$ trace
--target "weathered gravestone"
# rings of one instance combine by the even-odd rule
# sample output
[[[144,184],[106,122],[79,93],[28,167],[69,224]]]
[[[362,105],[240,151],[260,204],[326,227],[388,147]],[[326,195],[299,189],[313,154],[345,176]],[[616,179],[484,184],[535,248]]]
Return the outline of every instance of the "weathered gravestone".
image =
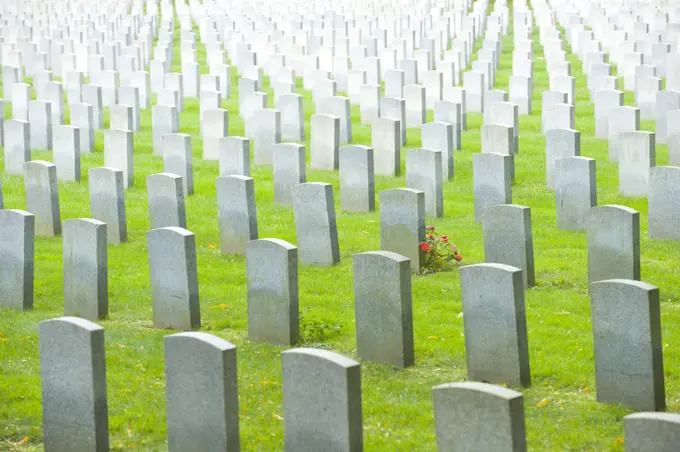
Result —
[[[230,452],[240,451],[239,427],[236,347],[225,340],[209,334],[198,332],[188,332],[164,336],[164,357],[166,388],[166,400],[168,439],[168,451],[173,452],[187,452],[195,450],[218,450]]]
[[[80,136],[76,127],[65,125],[58,125],[53,127],[53,158],[57,171],[57,176],[58,180],[71,181],[80,181]]]
[[[179,133],[175,134],[168,134],[163,137],[163,154],[164,172],[169,173],[176,174],[182,177],[183,183],[182,185],[185,197],[192,194],[194,190],[193,173],[191,136],[187,134]]]
[[[635,452],[673,452],[677,450],[678,443],[680,443],[680,414],[674,413],[643,412],[630,414],[624,417],[624,434],[626,451]]]
[[[521,269],[525,288],[533,287],[535,283],[533,240],[531,221],[531,211],[529,207],[510,204],[500,204],[487,207],[482,216],[484,247],[484,258],[487,263],[498,263],[513,266]]]
[[[511,387],[530,386],[530,368],[525,310],[524,286],[521,269],[500,263],[486,263],[460,267],[461,286],[468,379],[497,383],[505,383]]]
[[[357,353],[360,358],[375,362],[393,365],[399,367],[406,367],[414,364],[414,356],[411,283],[411,271],[409,259],[396,253],[384,251],[358,253],[353,256],[353,271]]]
[[[165,135],[174,134],[179,132],[179,115],[176,107],[168,105],[157,104],[152,107],[152,122],[153,144],[153,155],[163,155],[163,139]]]
[[[228,111],[219,108],[209,109],[204,111],[202,119],[203,127],[203,160],[218,160],[219,157],[220,145],[224,137],[228,136]]]
[[[353,212],[369,212],[375,210],[374,167],[374,153],[372,148],[360,145],[348,145],[340,148],[339,153],[339,174],[340,196],[340,209]]]
[[[34,100],[29,102],[29,115],[30,143],[31,149],[44,150],[52,149],[52,131],[51,102],[40,100]]]
[[[119,130],[111,129],[105,131],[104,144],[104,165],[107,167],[120,169],[123,173],[123,185],[125,189],[134,186],[133,153],[133,132],[126,130]]]
[[[84,154],[92,152],[94,149],[95,138],[94,140],[94,110],[92,105],[81,103],[77,103],[69,105],[70,121],[72,126],[76,127],[79,136],[80,154]]]
[[[624,279],[610,279],[591,283],[589,289],[591,301],[594,355],[596,376],[596,389],[597,401],[603,403],[621,403],[634,410],[647,411],[663,411],[665,407],[665,397],[659,297],[658,288],[643,282]]]
[[[316,182],[302,183],[292,187],[292,196],[297,240],[298,244],[300,263],[321,266],[330,266],[340,261],[340,254],[333,196],[333,189],[331,184]]]
[[[652,238],[680,240],[680,167],[670,166],[661,166],[651,168],[650,173],[648,203],[648,235]]]
[[[329,98],[317,105],[316,113],[337,117],[339,121],[338,128],[338,145],[344,145],[352,142],[352,127],[350,103],[348,98],[340,96],[334,96]]]
[[[609,116],[612,108],[623,106],[624,102],[624,94],[622,91],[614,90],[602,90],[595,93],[594,101],[595,109],[595,134],[596,138],[608,138],[609,134],[608,128],[609,122]]]
[[[433,388],[434,412],[438,452],[477,451],[514,452],[527,452],[523,394],[514,390],[480,382],[462,382],[439,385]]]
[[[399,126],[400,136],[402,146],[406,144],[406,131],[407,125],[406,120],[406,103],[405,99],[391,98],[385,97],[380,100],[380,117],[396,121]],[[375,120],[373,126],[375,128]]]
[[[300,144],[290,143],[280,143],[273,146],[272,156],[273,162],[274,202],[283,205],[293,205],[293,197],[292,192],[294,187],[306,181],[305,150],[305,146]]]
[[[639,213],[631,208],[615,205],[604,205],[591,208],[585,221],[588,235],[588,278],[589,282],[611,279],[623,279],[640,280],[640,224]]]
[[[167,227],[173,227],[186,228],[186,216],[183,183],[181,176],[169,173],[159,173],[147,177],[147,193],[150,222],[150,228],[155,229]]]
[[[237,175],[250,176],[250,140],[244,137],[230,136],[219,139],[218,151],[219,167],[219,175],[224,176]]]
[[[311,116],[310,163],[311,168],[327,170],[338,170],[338,157],[340,138],[340,117],[324,114],[315,114]]]
[[[624,132],[638,131],[640,128],[640,109],[628,106],[612,107],[609,112],[608,123],[608,131],[609,135],[608,142],[608,157],[610,161],[617,162],[619,158],[620,148],[620,134]]]
[[[453,156],[454,142],[453,138],[454,134],[453,125],[441,122],[430,122],[423,125],[421,129],[422,133],[422,147],[430,150],[440,151],[442,155],[442,180],[446,180],[453,179],[454,175],[454,160]]]
[[[4,127],[4,157],[5,171],[7,174],[24,175],[24,164],[31,160],[30,129],[30,124],[26,121],[16,120],[12,119],[5,122]]]
[[[248,311],[248,336],[250,340],[268,342],[273,344],[290,346],[297,342],[299,333],[298,262],[298,249],[290,243],[277,239],[250,240],[246,245],[246,267]]]
[[[282,352],[282,376],[283,398],[284,436],[286,450],[305,452],[323,451],[332,452],[362,452],[363,445],[360,370],[359,363],[339,354],[324,350],[301,348]]]
[[[64,315],[79,317],[94,321],[108,316],[108,275],[107,252],[107,225],[101,221],[90,219],[70,219],[63,222],[63,272],[64,294]]]
[[[35,234],[41,236],[55,236],[61,234],[61,221],[59,200],[56,170],[56,166],[48,162],[36,160],[25,163],[25,170],[24,179],[26,202],[26,209],[35,215]]]
[[[90,213],[93,218],[107,224],[106,230],[109,244],[119,244],[127,241],[127,231],[123,173],[121,170],[114,168],[100,167],[91,169],[88,174],[89,183],[90,207]]]
[[[407,188],[398,188],[380,191],[380,224],[381,250],[394,252],[408,258],[411,264],[411,271],[418,274],[425,260],[424,252],[420,245],[425,241],[425,192]]]
[[[261,109],[254,114],[252,120],[254,124],[252,139],[254,144],[254,160],[255,164],[272,164],[272,159],[273,145],[281,142],[281,114],[278,110],[268,109]]]
[[[245,254],[247,241],[258,239],[257,215],[256,213],[254,181],[251,177],[235,175],[216,178],[216,196],[218,211],[218,217],[220,233],[221,253],[226,254]]]
[[[390,176],[399,175],[401,171],[400,155],[401,151],[401,144],[399,136],[399,121],[386,118],[378,118],[373,122],[372,129],[372,146],[374,150],[374,166],[376,174]]]
[[[440,123],[446,123],[452,125],[451,139],[452,137],[452,149],[461,150],[462,148],[462,107],[460,103],[456,103],[443,100],[434,103],[434,121]],[[453,162],[453,157],[450,158]]]
[[[545,138],[546,142],[545,146],[546,160],[546,184],[548,188],[555,189],[556,173],[556,162],[560,159],[580,156],[580,132],[572,129],[565,129],[560,128],[545,131]]]
[[[39,330],[40,369],[44,438],[44,446],[47,451],[70,451],[75,450],[105,452],[109,451],[108,415],[104,331],[102,327],[87,320],[73,317],[61,317],[40,322]]]
[[[200,325],[200,311],[197,272],[195,237],[193,233],[185,229],[177,227],[165,227],[147,231],[148,254],[152,292],[153,324],[155,328],[168,328],[182,330],[198,329]]]
[[[413,189],[418,190],[423,192],[425,197],[425,212],[427,216],[439,217],[443,217],[443,198],[442,175],[442,152],[438,150],[426,149],[412,149],[406,152],[406,187]]]
[[[474,214],[476,222],[481,222],[484,211],[490,206],[498,204],[512,204],[512,166],[511,156],[492,153],[479,153],[473,155],[473,180],[474,202]]]
[[[34,275],[34,251],[35,229],[35,216],[31,213],[20,210],[6,209],[0,209],[0,263],[0,306],[22,310],[32,309],[33,303]]]
[[[305,141],[305,128],[303,104],[303,96],[292,93],[281,95],[276,103],[276,107],[281,113],[281,139],[287,141]]]
[[[617,142],[619,146],[618,150],[619,186],[619,193],[624,196],[631,197],[643,197],[647,196],[649,189],[649,179],[650,169],[656,165],[655,150],[655,135],[653,132],[641,131],[635,131],[631,132],[622,132],[618,134]]]
[[[586,230],[586,220],[591,207],[597,206],[596,173],[596,160],[580,156],[560,159],[555,161],[556,180],[555,184],[556,204],[556,225],[559,230]]]

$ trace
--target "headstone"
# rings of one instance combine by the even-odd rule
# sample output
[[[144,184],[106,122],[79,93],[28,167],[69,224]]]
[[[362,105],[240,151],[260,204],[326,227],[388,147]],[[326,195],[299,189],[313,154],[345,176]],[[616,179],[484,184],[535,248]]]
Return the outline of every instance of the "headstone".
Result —
[[[434,104],[434,122],[440,122],[447,123],[452,125],[452,129],[453,149],[458,150],[462,149],[462,104],[446,101],[439,101]]]
[[[292,143],[281,143],[274,146],[273,155],[274,203],[291,206],[293,203],[293,188],[302,183],[306,182],[305,149],[304,145]]]
[[[184,191],[182,187],[183,181],[181,177],[175,174],[165,173],[159,173],[147,177],[147,192],[150,223],[150,228],[155,229],[167,227],[173,227],[186,228],[186,217],[184,197]]]
[[[394,120],[398,122],[401,138],[401,145],[406,145],[406,129],[407,125],[406,118],[406,102],[404,99],[390,98],[382,98],[380,101],[380,117]],[[406,87],[407,93],[409,87]]]
[[[596,160],[589,158],[576,156],[563,158],[555,161],[556,220],[557,228],[561,230],[585,230],[587,225],[586,221],[589,210],[597,205],[596,175]]]
[[[667,239],[680,240],[680,167],[670,166],[659,166],[650,169],[649,191],[648,198],[648,234],[650,238]]]
[[[375,174],[391,176],[399,175],[401,171],[400,166],[401,141],[400,140],[400,128],[399,121],[386,118],[377,118],[374,122],[372,128],[372,146],[374,150]]]
[[[619,172],[619,193],[624,196],[631,197],[646,197],[649,191],[649,179],[650,169],[656,165],[655,160],[655,135],[653,132],[641,131],[634,131],[632,132],[623,132],[619,133],[616,141],[619,146],[618,150]]]
[[[93,321],[105,317],[108,313],[108,275],[107,252],[107,225],[101,221],[90,219],[70,219],[63,222],[63,252],[64,314],[68,316],[81,317]]]
[[[630,414],[624,417],[624,430],[625,446],[627,450],[642,452],[673,452],[677,447],[678,441],[680,441],[680,414],[674,413],[646,412]]]
[[[543,111],[542,116],[542,127],[543,133],[553,129],[574,129],[575,125],[575,109],[573,105],[567,104],[553,104]]]
[[[30,125],[27,121],[16,120],[12,119],[5,122],[4,127],[4,154],[5,172],[8,174],[23,175],[24,171],[24,164],[31,160]]]
[[[512,204],[512,165],[511,156],[492,153],[479,153],[473,155],[473,180],[474,202],[474,216],[476,222],[481,222],[483,217],[484,212],[488,207],[499,204]]]
[[[483,73],[475,71],[466,71],[463,75],[464,80],[463,85],[466,93],[467,111],[478,113],[483,113],[484,97],[485,92],[487,89],[487,82]]]
[[[373,124],[376,119],[380,117],[380,103],[381,87],[378,85],[362,85],[360,88],[360,95],[359,93],[360,101],[360,119],[362,125],[368,125]]]
[[[228,111],[220,108],[215,109],[208,109],[203,112],[202,121],[204,123],[203,130],[203,160],[218,160],[221,140],[228,135]]]
[[[529,115],[532,111],[532,79],[524,76],[512,75],[509,80],[509,101],[518,105],[518,111],[520,115]]]
[[[78,129],[72,126],[58,125],[53,127],[53,155],[54,163],[57,168],[57,176],[58,180],[71,181],[80,181],[80,147]]]
[[[91,105],[93,109],[94,127],[100,130],[103,126],[103,109],[102,90],[100,85],[84,84],[82,90],[82,103]]]
[[[442,161],[442,152],[438,150],[428,149],[412,149],[406,152],[406,186],[411,189],[423,191],[425,199],[425,212],[427,216],[439,217],[443,216]]]
[[[220,450],[230,452],[240,451],[238,403],[236,347],[223,339],[212,335],[200,332],[189,332],[164,336],[164,355],[168,440],[168,450],[172,452],[182,452],[192,450]]]
[[[363,450],[363,441],[360,372],[360,364],[346,357],[330,351],[304,348],[282,351],[282,377],[283,399],[284,436],[286,450],[297,451],[359,452]]]
[[[625,279],[610,279],[591,283],[589,289],[591,303],[597,402],[622,404],[632,409],[642,411],[662,411],[666,408],[665,399],[659,296],[658,288],[647,283]]]
[[[615,205],[604,205],[590,208],[586,221],[588,236],[588,281],[592,282],[611,279],[623,279],[640,280],[640,222],[639,213],[631,208]]]
[[[73,317],[61,317],[40,322],[39,329],[40,372],[44,437],[44,446],[46,450],[81,450],[104,452],[109,450],[108,415],[104,331],[102,327],[87,320]]]
[[[248,339],[255,341],[261,341],[281,345],[291,346],[297,343],[299,332],[298,283],[298,252],[296,247],[289,243],[278,239],[260,239],[249,241],[246,246],[248,321]]]
[[[623,132],[636,131],[640,130],[640,109],[628,106],[612,107],[609,112],[608,131],[609,135],[608,140],[608,157],[610,161],[614,162],[618,161],[619,148],[621,147],[619,135]]]
[[[418,127],[426,122],[426,92],[424,87],[419,85],[405,85],[403,90],[404,92],[403,100],[404,116],[405,127]],[[388,117],[383,114],[382,105],[381,106],[381,117]],[[393,117],[394,120],[399,118]]]
[[[179,132],[179,117],[178,110],[173,106],[157,104],[152,107],[152,123],[153,139],[154,155],[162,155],[163,147],[163,136]]]
[[[330,115],[339,118],[339,145],[347,144],[352,142],[352,125],[350,103],[349,98],[338,96],[328,98],[316,106],[316,113]]]
[[[94,149],[95,138],[94,140],[94,110],[91,104],[77,103],[75,104],[70,104],[69,108],[71,125],[77,128],[79,138],[80,150],[80,154],[84,154],[92,152]]]
[[[374,153],[373,148],[360,145],[348,145],[340,148],[339,153],[339,175],[340,197],[340,209],[352,212],[369,212],[375,210],[374,177]]]
[[[340,140],[340,119],[336,116],[325,114],[315,114],[311,116],[310,161],[310,167],[315,169],[334,170],[338,170],[338,156]]]
[[[182,177],[184,193],[185,197],[192,194],[194,190],[193,176],[191,135],[180,133],[168,134],[163,137],[163,154],[164,172],[169,173],[176,174]]]
[[[261,109],[255,113],[252,119],[255,125],[252,137],[254,146],[254,162],[259,165],[272,163],[273,146],[281,142],[281,114],[278,110],[268,109]]]
[[[401,367],[413,365],[414,357],[411,282],[411,272],[409,259],[396,253],[384,251],[357,253],[353,258],[354,301],[355,309],[357,354],[360,358],[375,362]]]
[[[664,90],[658,92],[656,95],[655,128],[655,134],[657,142],[661,144],[666,144],[667,128],[667,115],[669,111],[680,109],[680,91]]]
[[[20,210],[0,209],[0,231],[4,231],[0,237],[0,260],[3,264],[0,268],[0,306],[21,310],[30,310],[33,306],[34,272],[34,254],[35,216],[31,213]]]
[[[397,253],[409,259],[411,263],[411,271],[418,274],[425,260],[424,252],[419,245],[425,241],[425,192],[406,188],[398,188],[380,191],[380,226],[381,250]]]
[[[331,184],[315,182],[297,184],[292,188],[293,204],[300,263],[321,266],[330,266],[340,261],[340,255],[332,186]]]
[[[235,175],[231,176],[217,177],[216,186],[221,249],[223,254],[245,254],[247,241],[258,239],[257,218],[255,200],[254,182],[252,178],[244,176]]]
[[[437,450],[441,452],[452,452],[460,450],[473,451],[522,452],[527,451],[523,394],[517,391],[481,382],[460,382],[440,385],[433,388],[434,410],[437,440]]]
[[[281,113],[281,139],[285,141],[303,141],[306,139],[305,132],[305,127],[303,105],[303,97],[298,94],[282,94],[276,103],[276,107]]]
[[[546,183],[548,188],[554,189],[556,178],[556,162],[560,159],[580,156],[580,132],[572,129],[567,129],[559,128],[545,131]]]
[[[29,102],[30,145],[31,149],[44,150],[52,149],[52,129],[51,106],[50,101],[34,100]]]
[[[133,132],[128,130],[122,130],[110,129],[105,131],[104,140],[104,165],[107,167],[120,169],[123,173],[123,185],[125,189],[134,186],[133,155]]]
[[[197,274],[195,237],[193,233],[185,229],[176,227],[165,227],[151,230],[147,232],[147,241],[152,293],[153,317],[153,324],[155,328],[168,328],[180,330],[191,330],[200,328],[200,311]]]
[[[35,215],[35,234],[38,236],[55,236],[61,234],[61,221],[56,170],[56,166],[48,162],[37,160],[25,163],[24,183],[25,187],[26,203],[26,209]]]

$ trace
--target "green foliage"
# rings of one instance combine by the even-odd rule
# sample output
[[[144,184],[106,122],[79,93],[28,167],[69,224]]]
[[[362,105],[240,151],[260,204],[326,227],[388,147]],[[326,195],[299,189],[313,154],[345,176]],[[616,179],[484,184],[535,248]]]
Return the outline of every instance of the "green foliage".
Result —
[[[298,341],[300,346],[320,348],[329,348],[324,342],[340,334],[342,326],[339,322],[325,319],[319,320],[309,318],[309,309],[308,307],[300,316],[299,322],[300,332]]]
[[[456,246],[450,242],[448,236],[438,234],[434,226],[427,226],[426,239],[420,245],[421,250],[424,252],[425,258],[422,270],[422,274],[427,274],[450,270],[458,266],[462,258]]]

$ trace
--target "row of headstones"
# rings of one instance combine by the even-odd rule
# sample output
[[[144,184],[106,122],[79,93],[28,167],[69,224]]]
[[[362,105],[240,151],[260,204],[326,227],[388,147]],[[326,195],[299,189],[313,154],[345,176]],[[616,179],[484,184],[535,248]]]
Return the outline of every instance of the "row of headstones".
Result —
[[[104,329],[98,325],[83,319],[64,317],[40,322],[39,340],[44,442],[46,450],[62,450],[105,451],[109,449],[109,426]],[[176,452],[210,449],[240,451],[239,416],[236,347],[223,339],[206,333],[179,333],[164,337],[164,354],[168,449]],[[286,450],[362,451],[364,444],[360,363],[331,351],[301,348],[281,352],[282,375],[284,438]],[[434,416],[438,450],[527,451],[523,394],[511,389],[480,382],[458,382],[433,387]],[[625,416],[624,423],[626,451],[675,450],[680,429],[680,414],[642,412]],[[630,391],[651,389],[636,386],[633,381],[621,376],[622,380],[609,382]],[[611,283],[601,283],[598,289],[618,289],[605,286]],[[617,348],[622,345],[613,340],[611,345]]]

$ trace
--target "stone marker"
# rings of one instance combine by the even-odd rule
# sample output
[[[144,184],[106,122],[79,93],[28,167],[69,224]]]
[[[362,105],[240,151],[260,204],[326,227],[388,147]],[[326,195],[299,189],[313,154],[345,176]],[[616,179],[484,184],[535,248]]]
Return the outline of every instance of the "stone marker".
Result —
[[[0,209],[0,256],[0,302],[0,306],[21,310],[30,310],[33,306],[34,272],[34,254],[35,216],[31,213],[20,210],[7,209],[7,210]]]
[[[24,175],[24,164],[31,160],[30,127],[28,121],[15,120],[7,120],[4,124],[4,155],[5,171],[7,174]]]
[[[281,352],[282,365],[283,409],[285,450],[297,451],[360,452],[363,448],[360,364],[346,357],[330,351],[305,348],[300,348]]]
[[[425,239],[425,192],[407,188],[398,188],[380,191],[380,224],[381,250],[394,252],[408,258],[411,263],[411,272],[419,273],[425,257],[420,245]]]
[[[34,100],[29,102],[29,115],[30,143],[31,149],[38,150],[45,150],[52,149],[52,131],[51,102],[40,100]]]
[[[292,191],[294,187],[302,183],[306,182],[305,149],[304,145],[292,143],[280,143],[273,146],[273,168],[274,190],[274,202],[283,205],[293,205],[293,200]]]
[[[76,127],[79,134],[80,154],[84,154],[92,152],[94,149],[95,138],[94,140],[94,110],[92,105],[81,103],[69,104],[70,118],[71,125]]]
[[[166,227],[173,227],[186,228],[186,218],[184,196],[184,192],[182,186],[183,182],[181,176],[168,173],[159,173],[147,177],[147,192],[150,223],[150,229],[156,229]]]
[[[546,142],[545,146],[546,160],[546,184],[549,189],[555,189],[556,171],[556,162],[561,159],[580,156],[580,132],[572,129],[565,129],[559,128],[549,130],[545,132],[545,138]]]
[[[411,125],[407,123],[406,112],[406,99],[389,98],[385,97],[380,100],[380,117],[395,120],[399,125],[401,140],[401,144],[402,146],[406,144],[406,130],[407,126],[415,127],[418,126],[424,122],[424,114],[423,117],[423,121],[417,125]],[[410,86],[406,86],[406,93],[407,93]]]
[[[108,316],[108,275],[107,252],[107,225],[101,221],[90,219],[70,219],[63,222],[63,271],[64,293],[64,314],[68,316],[81,317],[93,321]]]
[[[618,151],[617,153],[619,165],[619,193],[624,196],[631,197],[646,197],[649,191],[649,179],[650,169],[656,165],[655,158],[655,134],[652,132],[642,131],[620,132],[617,137]]]
[[[401,144],[399,134],[399,122],[392,119],[384,118],[378,118],[373,122],[372,129],[372,146],[374,150],[374,166],[376,174],[391,176],[399,175],[401,171],[400,162]]]
[[[640,224],[639,213],[631,208],[615,205],[604,205],[591,208],[586,219],[588,238],[588,281],[592,282],[610,279],[623,279],[640,280]]]
[[[35,215],[35,234],[39,236],[55,236],[61,234],[61,221],[56,169],[55,165],[45,161],[36,160],[25,163],[24,183],[25,187],[26,205],[27,210]]]
[[[80,181],[80,151],[81,147],[79,142],[80,136],[76,127],[65,125],[57,125],[53,127],[53,158],[57,171],[57,179],[67,181]]]
[[[303,105],[303,97],[298,94],[293,93],[280,96],[276,104],[276,108],[281,111],[281,139],[285,141],[304,141],[306,137],[305,134],[305,127]]]
[[[531,223],[531,208],[524,206],[509,204],[500,204],[487,207],[482,216],[484,247],[484,258],[486,262],[504,264],[520,268],[522,272],[524,287],[529,288],[535,286],[535,280],[533,246],[533,239]]]
[[[476,222],[481,222],[484,211],[490,206],[498,204],[512,204],[512,185],[511,187],[512,175],[511,171],[512,167],[511,156],[492,153],[479,153],[473,155],[473,180],[474,202],[474,214]]]
[[[179,132],[179,114],[177,108],[173,106],[157,104],[152,107],[152,121],[153,143],[153,155],[163,155],[163,137],[166,135],[177,133]]]
[[[453,150],[455,146],[454,133],[454,126],[450,124],[441,122],[430,122],[423,125],[421,129],[422,133],[422,144],[423,148],[439,151],[442,153],[442,180],[454,179],[454,165]]]
[[[120,169],[123,173],[123,185],[125,189],[134,186],[133,153],[133,132],[126,130],[117,130],[111,129],[105,131],[104,142],[104,165],[107,167]]]
[[[585,230],[587,226],[586,220],[591,207],[597,206],[596,173],[596,160],[584,157],[569,157],[555,161],[556,185],[556,220],[557,228],[561,230]]]
[[[443,217],[443,207],[442,168],[442,152],[437,150],[427,149],[412,149],[406,152],[406,187],[424,192],[425,200],[425,212],[427,216],[439,217]]]
[[[340,209],[352,212],[369,212],[375,209],[374,169],[373,162],[373,149],[369,147],[360,145],[349,145],[340,147],[339,158]]]
[[[617,163],[620,146],[621,147],[619,135],[623,132],[636,131],[640,129],[640,110],[636,108],[628,106],[622,106],[620,107],[614,107],[610,109],[609,114],[608,131],[609,135],[608,142],[608,157],[610,161]]]
[[[254,146],[254,160],[255,164],[272,164],[272,158],[273,146],[281,142],[281,114],[278,110],[268,109],[261,109],[254,114],[252,120],[255,126],[252,137]]]
[[[126,211],[125,206],[123,172],[115,168],[102,167],[91,169],[88,174],[90,197],[90,213],[93,218],[107,224],[106,231],[109,243],[116,245],[127,241]]]
[[[338,170],[338,156],[340,140],[340,120],[338,117],[325,114],[315,114],[311,116],[310,161],[310,167],[315,169],[334,170]]]
[[[514,390],[480,382],[460,382],[440,385],[433,388],[434,410],[437,440],[437,448],[438,452],[472,451],[527,452],[523,394]]]
[[[648,203],[648,235],[652,238],[680,240],[680,167],[670,166],[651,167],[650,172]]]
[[[278,345],[292,346],[297,342],[299,333],[298,284],[298,249],[290,243],[277,239],[250,240],[246,245],[248,321],[248,336],[250,340],[267,342]]]
[[[175,134],[168,134],[163,137],[163,154],[164,172],[169,173],[176,174],[182,177],[183,181],[182,186],[185,197],[192,194],[194,190],[193,177],[191,136],[187,134],[179,133]]]
[[[44,437],[44,446],[46,450],[55,451],[75,450],[105,452],[109,450],[108,416],[104,333],[103,327],[84,319],[70,317],[62,317],[39,322],[39,333],[40,370]]]
[[[165,227],[147,231],[148,251],[152,292],[153,314],[153,324],[155,328],[168,328],[182,330],[200,329],[200,311],[198,287],[196,256],[195,237],[193,233],[185,229],[176,227]]]
[[[317,105],[316,113],[329,115],[337,117],[339,121],[338,135],[339,145],[347,144],[352,142],[352,127],[350,103],[348,98],[340,96],[334,96],[329,98]]]
[[[630,414],[624,417],[624,430],[625,446],[627,451],[644,452],[674,452],[680,440],[680,414],[674,413],[644,412]]]
[[[398,254],[386,251],[357,253],[353,257],[353,271],[357,353],[360,358],[375,362],[393,365],[399,367],[406,367],[414,364],[414,350],[411,285],[411,273],[409,259]]]
[[[236,347],[223,339],[201,332],[188,332],[164,336],[164,354],[168,440],[168,451],[173,452],[183,452],[191,450],[220,450],[230,452],[240,451],[239,430]]]
[[[552,129],[574,129],[575,125],[575,109],[574,105],[568,104],[553,104],[542,112],[542,128],[544,133]]]
[[[658,288],[647,283],[622,279],[610,279],[591,283],[589,287],[591,302],[597,401],[603,403],[619,403],[637,411],[664,411],[666,406],[665,400],[660,311]]]
[[[300,263],[305,265],[330,266],[340,261],[340,255],[333,197],[333,190],[331,184],[315,182],[297,184],[292,187],[293,204]]]
[[[216,181],[216,188],[221,249],[222,254],[245,254],[247,241],[258,239],[257,218],[255,200],[254,182],[252,178],[244,176],[235,175],[231,176],[218,177]]]
[[[608,128],[609,120],[609,115],[612,108],[623,106],[624,98],[624,94],[622,91],[614,90],[602,90],[595,93],[594,99],[595,111],[595,134],[596,138],[608,138],[609,134]]]
[[[404,103],[403,105],[405,118],[402,124],[405,122],[405,127],[418,127],[425,123],[426,119],[426,92],[424,87],[419,85],[404,85]],[[402,144],[405,144],[405,129],[402,130]],[[383,113],[383,107],[381,103],[381,116],[386,117]],[[392,119],[400,119],[396,117],[392,117]]]
[[[453,149],[460,150],[462,149],[462,108],[461,104],[447,101],[440,101],[434,103],[434,122],[440,122],[447,123],[452,125],[452,129]]]
[[[202,124],[204,122],[203,131],[203,160],[218,160],[221,140],[228,135],[228,111],[220,108],[208,109],[203,112]]]
[[[250,140],[243,137],[229,136],[220,139],[218,155],[219,163],[219,172],[220,176],[238,175],[250,176]]]

